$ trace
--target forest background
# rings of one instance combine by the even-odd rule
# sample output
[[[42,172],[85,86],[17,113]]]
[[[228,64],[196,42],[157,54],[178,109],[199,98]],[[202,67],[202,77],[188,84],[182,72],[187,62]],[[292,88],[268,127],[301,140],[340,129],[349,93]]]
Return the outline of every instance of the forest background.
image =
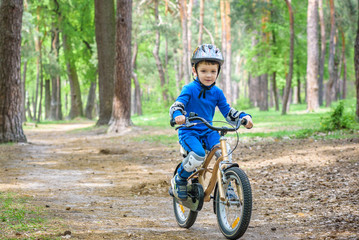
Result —
[[[80,0],[0,0],[0,229],[0,237],[54,239],[72,236],[79,239],[120,238],[173,239],[198,237],[199,230],[177,232],[168,200],[168,185],[174,167],[179,161],[176,132],[169,125],[168,110],[185,83],[192,82],[190,60],[191,52],[201,43],[213,43],[222,49],[226,61],[217,82],[234,108],[252,113],[255,127],[249,131],[240,129],[241,138],[234,156],[250,176],[254,202],[253,217],[246,238],[253,239],[284,238],[295,235],[298,239],[358,239],[358,201],[359,67],[359,30],[358,1],[352,0],[255,0],[251,1],[207,0]],[[200,226],[201,239],[219,236],[212,209],[205,214]],[[50,226],[44,223],[37,206],[45,207]],[[29,144],[11,144],[28,140]],[[229,139],[233,144],[236,138],[233,134]],[[115,136],[105,132],[119,132]],[[216,113],[215,119],[224,119]],[[133,124],[140,127],[126,128]]]
[[[92,1],[52,0],[36,1],[24,0],[23,5],[21,40],[21,82],[22,96],[21,111],[22,121],[34,121],[72,119],[83,117],[97,120],[97,125],[113,124],[118,118],[117,127],[111,129],[118,132],[118,126],[131,126],[131,116],[154,113],[167,113],[168,108],[175,100],[183,86],[191,81],[191,68],[189,60],[193,50],[202,43],[214,43],[222,49],[225,61],[217,83],[223,90],[230,104],[240,110],[256,107],[261,111],[267,111],[271,108],[284,114],[290,111],[290,104],[306,103],[308,112],[316,111],[322,106],[331,106],[332,102],[342,99],[358,99],[355,71],[355,47],[358,13],[358,2],[353,0],[338,1],[330,0],[291,1],[287,0],[239,1],[220,0],[216,1],[193,0],[185,1],[156,0],[112,1]],[[126,7],[133,10],[122,13]]]

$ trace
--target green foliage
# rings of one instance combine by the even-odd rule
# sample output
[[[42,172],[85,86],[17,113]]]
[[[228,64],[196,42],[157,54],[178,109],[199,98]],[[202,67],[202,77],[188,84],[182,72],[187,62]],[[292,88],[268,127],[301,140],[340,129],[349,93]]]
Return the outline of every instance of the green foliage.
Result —
[[[345,113],[344,101],[340,101],[338,105],[334,108],[332,110],[329,114],[328,116],[324,116],[321,120],[321,130],[324,131],[334,131],[342,129],[349,129],[355,122],[354,110],[353,112],[352,110],[350,115],[350,113]]]
[[[44,79],[50,79],[55,74],[60,74],[61,81],[62,100],[65,101],[65,96],[69,96],[70,88],[68,82],[66,63],[62,43],[62,37],[65,32],[72,46],[71,61],[75,62],[82,92],[82,99],[85,105],[90,84],[97,79],[97,54],[94,23],[94,0],[77,1],[71,0],[58,0],[58,8],[53,0],[36,1],[30,0],[24,6],[22,37],[22,64],[27,61],[26,87],[27,97],[31,100],[35,94],[36,84],[36,64],[39,52],[35,50],[35,39],[39,37],[42,41],[42,58]],[[143,103],[144,113],[161,113],[169,103],[163,103],[162,94],[163,90],[167,91],[170,103],[176,98],[183,84],[183,78],[179,87],[176,83],[183,73],[182,64],[183,49],[181,21],[178,12],[178,1],[168,1],[167,9],[164,1],[159,1],[159,14],[160,24],[156,25],[154,21],[154,6],[152,1],[133,0],[132,43],[137,42],[139,48],[134,71],[136,71],[143,95]],[[233,79],[239,82],[248,80],[247,76],[255,77],[265,73],[270,74],[276,72],[277,89],[281,90],[284,86],[289,67],[289,18],[288,9],[284,0],[258,1],[239,1],[231,0],[232,68],[234,70],[237,63],[236,59],[244,60],[239,65],[240,73],[233,70]],[[353,97],[356,93],[350,86],[354,77],[353,51],[349,46],[355,39],[356,24],[350,24],[357,20],[357,0],[335,1],[338,32],[338,57],[341,51],[341,31],[344,35],[347,45],[345,51],[347,62],[348,96]],[[295,37],[294,58],[294,72],[292,86],[298,85],[296,79],[301,79],[302,85],[306,74],[307,42],[306,28],[307,20],[307,4],[300,1],[292,1],[294,16]],[[205,1],[204,25],[208,31],[203,32],[203,44],[211,41],[208,32],[213,36],[215,44],[221,48],[221,17],[218,1]],[[157,29],[161,32],[159,53],[166,76],[166,82],[164,86],[160,85],[159,76],[153,54],[155,42],[155,33]],[[199,1],[194,1],[189,29],[192,34],[191,48],[194,49],[198,42]],[[51,49],[53,29],[58,29],[60,36],[60,51],[58,60]],[[324,12],[327,32],[329,32],[329,4],[324,1]],[[236,106],[240,109],[246,109],[250,107],[246,99],[240,99]],[[325,67],[324,80],[328,79],[327,67]],[[63,110],[66,116],[64,101]]]
[[[252,107],[251,102],[249,98],[240,98],[240,100],[239,98],[234,106],[234,108],[240,111],[250,109]]]

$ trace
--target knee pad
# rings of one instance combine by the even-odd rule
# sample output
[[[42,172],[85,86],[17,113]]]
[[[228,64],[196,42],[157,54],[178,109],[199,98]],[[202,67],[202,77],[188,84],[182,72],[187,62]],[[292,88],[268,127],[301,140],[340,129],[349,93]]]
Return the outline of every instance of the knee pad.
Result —
[[[203,163],[205,157],[202,157],[198,155],[192,151],[191,151],[183,161],[182,163],[184,170],[188,172],[192,172]]]

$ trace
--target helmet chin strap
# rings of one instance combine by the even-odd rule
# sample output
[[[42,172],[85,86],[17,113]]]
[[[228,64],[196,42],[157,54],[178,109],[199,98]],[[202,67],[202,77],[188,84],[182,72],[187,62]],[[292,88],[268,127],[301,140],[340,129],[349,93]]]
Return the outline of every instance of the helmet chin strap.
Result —
[[[206,90],[210,90],[216,83],[216,82],[213,83],[209,86],[207,86],[202,83],[200,82],[202,81],[200,81],[198,76],[195,77],[197,78],[193,79],[198,82],[199,82],[199,83],[202,88],[198,96],[198,98],[201,98],[202,95],[204,99],[205,98],[206,92]]]

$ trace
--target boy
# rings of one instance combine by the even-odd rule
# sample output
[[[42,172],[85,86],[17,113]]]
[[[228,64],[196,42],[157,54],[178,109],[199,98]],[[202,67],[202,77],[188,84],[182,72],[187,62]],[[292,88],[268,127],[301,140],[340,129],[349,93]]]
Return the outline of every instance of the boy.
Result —
[[[220,68],[223,63],[223,57],[220,51],[216,46],[209,44],[204,44],[195,49],[191,59],[194,81],[184,86],[181,93],[174,104],[170,108],[170,116],[175,120],[176,124],[180,125],[185,123],[185,117],[191,112],[197,113],[201,117],[211,123],[215,113],[216,105],[228,122],[235,125],[240,118],[247,118],[247,123],[246,128],[252,128],[253,125],[251,116],[243,112],[240,112],[229,106],[224,95],[222,90],[215,86],[215,83],[220,71]],[[202,146],[202,142],[207,150],[211,150],[215,145],[219,144],[219,136],[218,132],[207,128],[204,124],[199,124],[190,128],[180,128],[178,132],[180,144],[188,153],[171,182],[173,193],[177,198],[183,199],[187,199],[187,178],[203,163],[205,156],[205,151]]]

